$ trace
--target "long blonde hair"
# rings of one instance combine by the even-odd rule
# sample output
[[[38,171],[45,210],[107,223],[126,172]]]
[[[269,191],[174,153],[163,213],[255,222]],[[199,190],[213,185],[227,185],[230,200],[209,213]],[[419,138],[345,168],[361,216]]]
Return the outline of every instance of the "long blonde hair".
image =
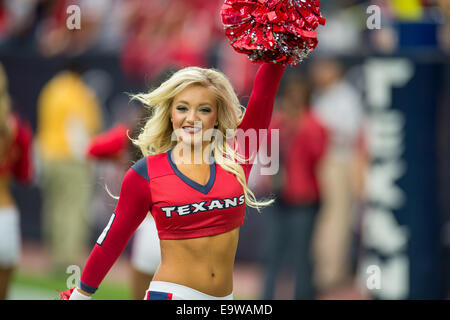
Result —
[[[212,90],[217,99],[218,125],[216,129],[224,137],[234,139],[234,148],[230,146],[226,139],[215,141],[216,135],[212,139],[212,153],[216,162],[225,170],[235,175],[244,190],[245,201],[247,205],[258,210],[273,203],[273,199],[258,201],[253,193],[247,186],[244,170],[240,164],[249,160],[243,158],[237,151],[237,140],[234,134],[243,117],[244,110],[230,82],[224,74],[214,69],[208,69],[196,67],[187,67],[176,72],[157,88],[148,92],[130,96],[142,103],[151,111],[148,119],[137,138],[131,140],[141,151],[144,156],[168,152],[178,143],[172,139],[173,128],[170,121],[171,107],[175,96],[189,86],[194,85],[199,85]]]

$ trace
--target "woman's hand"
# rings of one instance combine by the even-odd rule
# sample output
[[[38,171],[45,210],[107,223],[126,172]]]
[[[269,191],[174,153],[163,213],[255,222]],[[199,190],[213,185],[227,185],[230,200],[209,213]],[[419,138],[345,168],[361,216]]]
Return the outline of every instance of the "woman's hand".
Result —
[[[61,301],[62,300],[90,300],[92,295],[79,288],[72,288],[70,289],[63,291],[65,292],[60,292]]]

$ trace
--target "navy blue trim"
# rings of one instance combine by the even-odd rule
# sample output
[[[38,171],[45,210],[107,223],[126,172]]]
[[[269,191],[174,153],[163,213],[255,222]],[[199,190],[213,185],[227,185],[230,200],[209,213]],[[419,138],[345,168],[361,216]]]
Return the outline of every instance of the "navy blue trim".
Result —
[[[94,294],[96,292],[97,288],[94,288],[87,285],[80,280],[79,285],[80,289],[81,289],[86,292],[92,294]]]
[[[149,181],[149,178],[147,164],[146,158],[144,157],[136,162],[131,168],[142,177],[146,180]]]
[[[165,292],[155,291],[149,291],[147,300],[168,300],[168,296],[169,294]]]
[[[202,185],[194,181],[188,177],[184,175],[181,171],[179,171],[176,165],[173,160],[172,155],[172,149],[167,152],[167,157],[170,164],[175,174],[187,184],[196,190],[204,194],[207,194],[212,188],[214,184],[216,176],[216,169],[214,159],[211,155],[210,159],[210,176],[208,181],[206,185]]]

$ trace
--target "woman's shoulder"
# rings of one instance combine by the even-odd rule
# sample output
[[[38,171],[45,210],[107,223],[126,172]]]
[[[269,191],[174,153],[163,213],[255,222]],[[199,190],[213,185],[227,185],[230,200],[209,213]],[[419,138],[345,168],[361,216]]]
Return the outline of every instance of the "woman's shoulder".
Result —
[[[147,161],[147,157],[143,157],[137,161],[132,165],[130,171],[131,169],[133,170],[143,178],[148,181],[149,181],[148,168]]]
[[[168,167],[167,153],[161,153],[159,154],[149,155],[142,158],[135,162],[131,167],[132,171],[133,170],[146,180],[148,181],[152,178],[156,176],[160,175],[161,172],[166,172]]]
[[[167,156],[167,151],[166,153],[162,153],[150,155],[145,156],[141,158],[137,159],[133,166],[138,165],[138,164],[141,165],[144,163],[148,163],[149,161],[153,161],[168,157]]]

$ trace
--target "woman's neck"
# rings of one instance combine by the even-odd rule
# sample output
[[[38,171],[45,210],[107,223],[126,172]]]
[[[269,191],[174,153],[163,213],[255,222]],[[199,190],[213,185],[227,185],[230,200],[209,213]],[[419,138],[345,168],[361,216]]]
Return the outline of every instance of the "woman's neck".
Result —
[[[181,143],[178,143],[173,149],[172,153],[175,164],[203,165],[207,164],[209,165],[211,153],[211,144],[201,145],[189,145]]]

